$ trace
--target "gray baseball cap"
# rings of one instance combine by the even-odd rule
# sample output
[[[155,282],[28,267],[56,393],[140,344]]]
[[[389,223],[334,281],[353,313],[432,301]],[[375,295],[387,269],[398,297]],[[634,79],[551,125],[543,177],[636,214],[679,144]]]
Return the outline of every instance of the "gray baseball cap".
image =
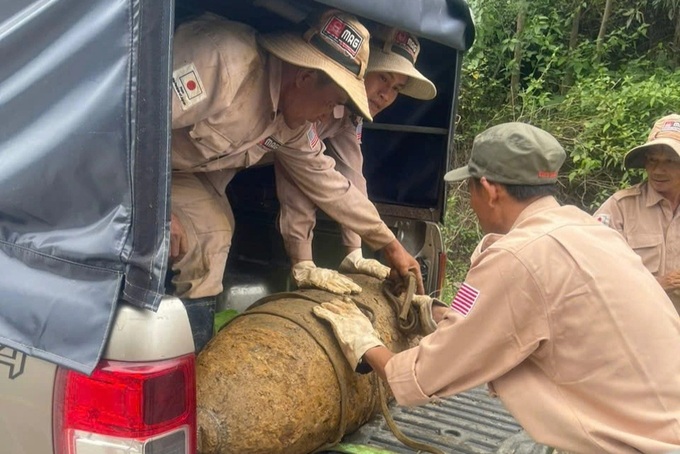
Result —
[[[559,170],[566,157],[565,151],[556,139],[548,132],[528,124],[517,122],[510,122],[491,127],[475,137],[472,147],[470,159],[467,166],[455,169],[447,173],[444,178],[447,182],[459,181],[472,177],[478,178],[485,177],[489,180],[497,183],[523,185],[540,185],[556,183]]]

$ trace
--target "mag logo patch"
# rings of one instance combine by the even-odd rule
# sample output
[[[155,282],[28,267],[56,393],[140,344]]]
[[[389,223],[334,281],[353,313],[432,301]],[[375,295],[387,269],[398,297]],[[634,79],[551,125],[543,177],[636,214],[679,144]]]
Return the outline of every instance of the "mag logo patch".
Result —
[[[680,132],[680,121],[665,121],[663,125],[660,132],[665,131]]]
[[[273,138],[274,137],[269,136],[258,143],[259,146],[267,151],[273,151],[279,148],[282,144]]]
[[[415,62],[416,57],[418,53],[418,45],[411,35],[409,33],[402,31],[398,31],[395,35],[394,40],[394,44],[398,46],[404,50],[410,56],[412,61]]]
[[[354,58],[357,54],[364,40],[363,36],[354,28],[337,16],[332,16],[326,23],[320,33]]]

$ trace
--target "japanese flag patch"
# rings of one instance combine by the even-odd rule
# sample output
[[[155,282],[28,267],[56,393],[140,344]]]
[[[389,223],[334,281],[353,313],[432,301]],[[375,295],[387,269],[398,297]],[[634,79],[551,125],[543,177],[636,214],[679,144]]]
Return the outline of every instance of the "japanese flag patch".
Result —
[[[473,308],[479,296],[480,292],[478,290],[466,283],[464,283],[459,289],[450,307],[466,317]]]
[[[172,77],[172,85],[175,93],[179,99],[183,110],[187,110],[196,104],[207,98],[205,90],[197,70],[194,64],[190,63],[174,71]]]
[[[607,214],[599,214],[596,218],[596,220],[606,226],[610,226],[610,216]]]

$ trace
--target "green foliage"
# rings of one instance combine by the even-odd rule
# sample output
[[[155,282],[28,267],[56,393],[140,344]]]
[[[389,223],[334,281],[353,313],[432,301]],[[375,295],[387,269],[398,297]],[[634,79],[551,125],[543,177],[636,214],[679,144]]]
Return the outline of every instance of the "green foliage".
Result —
[[[467,186],[464,182],[454,186],[450,191],[447,200],[447,216],[442,232],[447,244],[447,268],[446,279],[440,299],[446,302],[451,301],[456,290],[464,280],[468,267],[470,257],[476,245],[482,237],[482,233],[479,227],[475,216],[469,205],[469,195],[467,191]]]
[[[567,176],[566,193],[570,202],[592,211],[608,196],[617,189],[628,185],[640,177],[639,173],[633,174],[623,169],[623,157],[628,150],[644,142],[654,121],[664,115],[678,110],[680,103],[680,71],[671,72],[662,68],[650,68],[646,62],[631,62],[626,70],[613,73],[603,69],[576,84],[556,110],[554,123],[545,127],[552,131],[565,147],[570,157],[566,165]]]
[[[474,136],[491,125],[509,121],[529,122],[550,132],[561,142],[568,154],[560,179],[562,201],[592,211],[611,193],[640,179],[641,173],[623,170],[622,160],[626,151],[644,142],[654,121],[663,115],[680,111],[680,76],[675,22],[680,14],[680,0],[665,0],[617,2],[608,21],[601,52],[597,54],[596,41],[602,20],[604,1],[588,2],[577,0],[570,2],[538,1],[469,0],[476,21],[477,35],[474,46],[465,57],[456,138],[456,152],[452,167],[466,164]],[[448,269],[450,278],[444,290],[445,298],[453,293],[457,283],[463,281],[469,262],[469,256],[481,236],[474,215],[466,204],[467,196],[464,184],[450,189],[444,231],[449,259]],[[519,69],[520,85],[518,93],[510,94],[511,77]],[[523,31],[517,33],[518,13],[526,11]],[[570,42],[573,22],[577,17],[579,26],[575,42]],[[521,51],[521,61],[514,61],[516,44]]]

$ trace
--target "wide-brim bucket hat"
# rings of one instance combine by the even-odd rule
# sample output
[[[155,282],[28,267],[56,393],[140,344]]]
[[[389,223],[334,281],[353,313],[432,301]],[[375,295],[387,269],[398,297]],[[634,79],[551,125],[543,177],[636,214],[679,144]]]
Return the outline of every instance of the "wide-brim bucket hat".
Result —
[[[346,92],[357,113],[366,119],[372,120],[370,112],[364,82],[364,78],[369,58],[369,43],[370,35],[367,29],[353,16],[338,10],[325,10],[316,21],[303,35],[287,32],[264,34],[257,37],[261,46],[280,59],[294,65],[306,68],[321,70]]]
[[[421,100],[429,100],[434,98],[437,93],[435,85],[414,67],[421,49],[419,41],[414,35],[402,30],[383,26],[377,26],[371,29],[371,39],[370,54],[367,72],[387,72],[400,74],[408,77],[407,83],[399,93]]]
[[[676,114],[671,114],[657,120],[650,133],[647,142],[630,150],[624,157],[624,166],[629,169],[636,168],[645,168],[645,156],[648,151],[655,150],[669,151],[680,156],[680,115]]]

